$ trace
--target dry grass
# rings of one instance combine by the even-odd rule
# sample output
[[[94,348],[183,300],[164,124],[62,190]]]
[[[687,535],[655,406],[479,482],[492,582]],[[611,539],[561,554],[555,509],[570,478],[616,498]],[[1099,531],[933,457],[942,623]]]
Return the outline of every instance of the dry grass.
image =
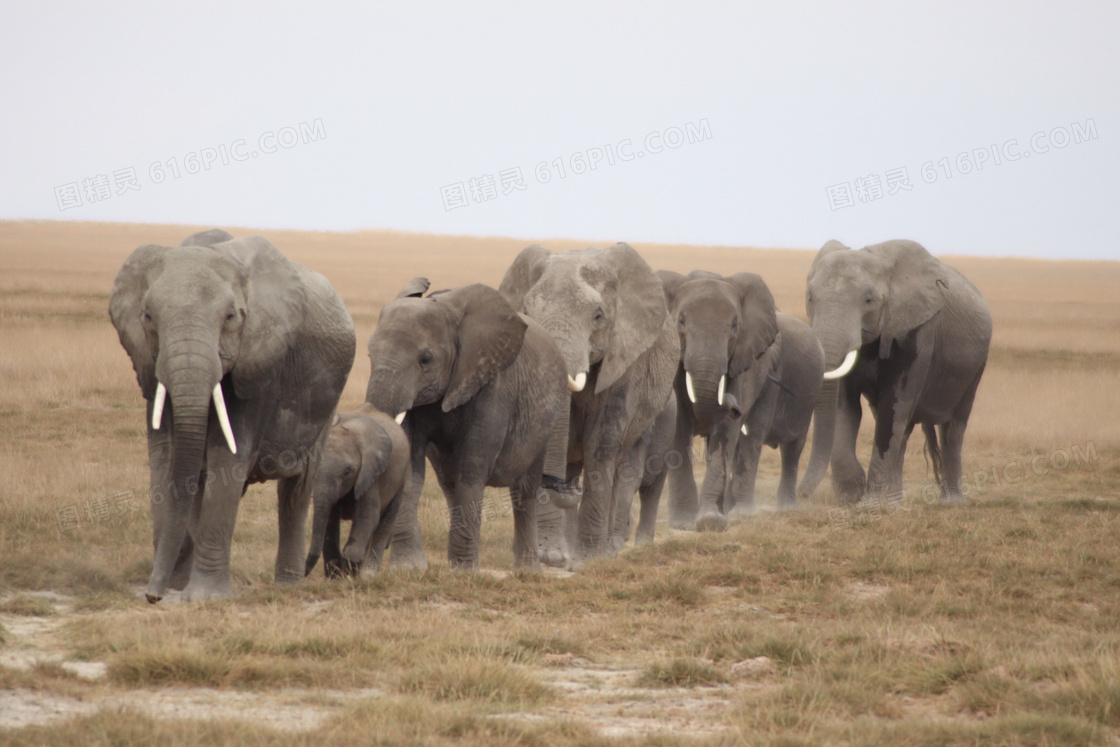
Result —
[[[0,556],[0,722],[14,713],[10,693],[58,700],[74,718],[0,732],[3,743],[390,743],[579,744],[614,743],[891,744],[1113,744],[1120,729],[1120,499],[1120,386],[1120,263],[953,258],[989,299],[995,319],[993,352],[973,415],[964,457],[974,503],[958,509],[927,505],[922,499],[930,477],[915,436],[905,474],[912,499],[903,511],[837,513],[824,486],[799,513],[763,513],[719,535],[678,534],[659,524],[657,542],[596,563],[569,579],[512,572],[512,522],[507,501],[494,491],[484,517],[481,564],[500,575],[455,573],[445,567],[446,511],[436,490],[426,489],[422,510],[431,570],[330,584],[319,575],[292,589],[271,584],[275,531],[275,488],[255,486],[242,503],[231,564],[240,596],[224,603],[148,606],[135,596],[151,568],[142,403],[128,361],[106,316],[111,281],[128,252],[142,243],[177,243],[194,227],[0,222]],[[436,286],[497,281],[525,241],[377,233],[335,234],[265,232],[286,254],[326,274],[354,314],[361,349],[381,308],[411,276],[426,273]],[[783,307],[799,315],[811,252],[670,246],[637,246],[654,267],[760,272]],[[214,691],[263,701],[271,717],[166,718],[189,693]],[[760,504],[771,503],[777,480],[777,454],[766,450],[759,479]],[[360,403],[369,363],[360,352],[341,406]],[[91,683],[60,662],[106,663],[107,676]],[[735,675],[734,664],[765,655],[774,666],[756,677]],[[321,713],[313,723],[285,733],[286,713]],[[63,608],[33,590],[61,590],[71,603]],[[584,246],[584,241],[544,241],[550,247]]]

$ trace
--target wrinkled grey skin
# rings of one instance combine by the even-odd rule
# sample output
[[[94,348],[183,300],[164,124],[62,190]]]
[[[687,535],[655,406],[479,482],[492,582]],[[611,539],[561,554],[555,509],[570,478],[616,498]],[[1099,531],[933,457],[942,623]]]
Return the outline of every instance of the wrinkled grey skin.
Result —
[[[322,276],[289,260],[262,237],[235,238],[217,229],[188,237],[180,247],[142,246],[129,256],[115,280],[109,313],[133,365],[146,407],[155,554],[145,596],[154,604],[171,588],[183,589],[183,599],[202,600],[230,595],[230,549],[239,500],[248,483],[278,480],[279,544],[275,570],[277,582],[293,582],[303,577],[305,519],[321,446],[353,361],[355,345],[352,320],[333,288]],[[210,392],[219,381],[236,445],[232,454],[218,423]],[[168,389],[159,430],[152,428],[153,402],[159,381]]]
[[[769,420],[774,406],[766,398],[780,372],[783,346],[773,297],[762,278],[753,273],[738,273],[729,277],[698,270],[684,276],[667,270],[659,273],[680,339],[681,355],[675,383],[678,404],[678,416],[674,447],[686,457],[686,467],[671,473],[671,527],[704,530],[722,530],[728,527],[724,513],[736,471],[736,452],[744,419],[761,402],[755,421]],[[705,438],[708,466],[698,500],[692,468],[691,443],[696,434]],[[718,401],[721,377],[725,381],[723,402]],[[688,394],[687,378],[691,377],[695,399]]]
[[[640,500],[640,511],[635,540],[638,545],[654,542],[655,527],[660,499],[668,474],[675,469],[683,468],[684,457],[673,449],[678,414],[675,392],[670,391],[669,399],[662,411],[642,436],[632,447],[622,466],[622,470],[633,469],[638,471],[638,493]],[[622,549],[630,536],[633,494],[620,497],[612,530],[612,541],[616,549]]]
[[[961,489],[963,437],[979,381],[986,364],[992,330],[991,314],[978,290],[956,270],[940,262],[914,241],[894,240],[853,251],[838,242],[829,240],[819,252],[807,277],[807,314],[824,350],[827,371],[834,372],[849,351],[858,350],[857,362],[848,374],[839,380],[825,382],[815,417],[815,429],[825,429],[835,422],[835,441],[831,452],[832,484],[836,493],[843,501],[857,501],[866,494],[890,501],[903,496],[902,469],[907,440],[916,424],[922,423],[943,502],[965,502]],[[860,397],[867,398],[876,419],[871,461],[866,475],[856,457],[855,448],[862,412]],[[810,494],[823,476],[826,466],[815,450],[798,493]]]
[[[401,427],[390,417],[367,404],[357,410],[336,415],[330,429],[312,495],[314,505],[311,539],[304,572],[309,575],[322,554],[325,574],[330,577],[355,574],[370,575],[379,568],[382,556],[390,538],[395,518],[400,506],[410,468],[409,443]],[[340,524],[342,520],[352,521],[351,531],[345,547],[340,547]]]
[[[553,564],[557,555],[577,568],[584,560],[616,552],[610,535],[620,500],[629,502],[638,486],[638,470],[621,470],[630,451],[666,405],[679,355],[679,344],[675,327],[668,314],[660,280],[632,247],[621,243],[606,249],[593,248],[554,254],[534,244],[517,256],[503,279],[499,290],[511,305],[539,322],[555,338],[563,357],[563,369],[569,378],[586,377],[582,390],[571,393],[567,481],[573,486],[583,481],[578,508],[563,509],[565,527],[560,527],[557,506],[550,504],[541,511],[541,531],[553,543],[566,536],[570,542],[541,546],[542,559]]]
[[[797,472],[812,416],[820,394],[824,369],[824,353],[811,327],[798,319],[782,312],[775,314],[782,344],[777,366],[771,373],[781,384],[771,380],[764,385],[759,397],[744,417],[740,429],[731,486],[724,509],[727,516],[750,514],[754,512],[754,489],[760,452],[763,445],[781,449],[781,475],[777,493],[779,509],[796,508]],[[822,432],[820,440],[814,438],[814,450],[821,448],[826,455],[831,448],[831,440],[823,437],[831,432]]]
[[[385,306],[369,343],[372,370],[366,400],[384,413],[407,413],[402,423],[411,445],[411,476],[391,541],[390,564],[397,567],[426,568],[417,509],[425,475],[425,457],[430,460],[450,509],[448,559],[453,567],[477,567],[483,487],[509,487],[515,520],[514,556],[518,567],[538,567],[536,511],[541,478],[551,451],[554,473],[562,475],[567,441],[567,388],[562,357],[553,340],[539,324],[515,312],[496,290],[483,285],[472,285],[417,298],[428,283],[415,281],[395,300]]]

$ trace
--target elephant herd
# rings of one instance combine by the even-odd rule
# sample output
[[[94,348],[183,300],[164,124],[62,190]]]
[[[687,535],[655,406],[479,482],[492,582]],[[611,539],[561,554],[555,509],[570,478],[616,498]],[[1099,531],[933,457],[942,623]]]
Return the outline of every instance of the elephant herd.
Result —
[[[830,466],[834,492],[844,501],[901,497],[903,457],[908,436],[921,423],[944,501],[961,501],[961,443],[991,338],[991,315],[975,286],[913,241],[891,241],[854,251],[832,240],[819,251],[807,278],[806,307],[811,326],[778,310],[766,284],[758,274],[654,271],[628,244],[556,254],[534,244],[516,256],[497,289],[480,284],[430,292],[426,278],[415,278],[383,310],[368,345],[372,369],[364,405],[352,412],[335,412],[357,349],[353,322],[326,278],[286,258],[266,240],[213,229],[187,237],[179,247],[141,246],[127,258],[114,283],[109,312],[146,399],[155,559],[145,595],[154,604],[172,587],[190,601],[230,595],[230,550],[239,502],[249,483],[277,480],[279,530],[276,581],[293,582],[309,574],[322,556],[328,576],[376,571],[387,549],[392,566],[426,568],[418,509],[429,462],[450,509],[448,560],[455,567],[477,566],[484,487],[507,488],[514,511],[514,558],[518,566],[558,565],[577,568],[589,559],[617,552],[631,537],[631,506],[636,492],[641,503],[636,542],[652,542],[660,494],[669,483],[671,527],[722,531],[731,515],[752,512],[755,476],[762,444],[781,449],[778,507],[789,508],[814,490]],[[866,473],[855,454],[864,397],[875,415],[872,456]],[[705,437],[708,466],[699,491],[692,472],[693,437]],[[812,419],[814,433],[809,464],[799,486],[796,473]],[[306,515],[313,503],[311,548],[304,551]],[[345,546],[339,537],[342,520],[352,521]]]

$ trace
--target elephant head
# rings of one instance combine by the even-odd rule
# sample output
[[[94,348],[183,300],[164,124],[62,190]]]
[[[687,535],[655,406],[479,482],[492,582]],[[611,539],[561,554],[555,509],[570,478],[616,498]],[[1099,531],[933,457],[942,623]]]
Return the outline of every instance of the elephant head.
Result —
[[[380,496],[376,488],[377,482],[387,467],[393,446],[391,436],[371,418],[351,413],[336,415],[328,434],[312,495],[314,506],[311,542],[305,568],[306,574],[310,574],[322,553],[332,512],[338,507],[352,513],[352,524],[348,540],[341,552],[342,558],[356,565],[362,561],[385,504],[393,496]],[[337,532],[337,524],[329,530]],[[347,506],[339,506],[344,500]]]
[[[565,360],[571,391],[582,391],[593,366],[598,366],[595,392],[599,393],[614,385],[641,354],[653,346],[660,333],[668,312],[660,280],[635,250],[624,242],[606,249],[591,248],[554,255],[538,245],[529,246],[519,254],[504,277],[499,290],[512,307],[522,311],[537,321],[552,334]]]
[[[855,251],[832,239],[823,246],[814,260],[807,277],[806,298],[807,315],[825,353],[825,380],[814,417],[814,430],[830,432],[834,427],[839,379],[847,375],[856,364],[861,348],[873,345],[865,351],[882,359],[890,356],[893,348],[915,330],[933,318],[945,305],[946,272],[944,266],[916,242],[901,240],[889,241]],[[830,454],[819,453],[814,436],[814,446],[809,465],[798,492],[803,496],[811,493],[823,476]]]
[[[725,278],[713,272],[695,271],[685,277],[670,271],[659,271],[671,312],[676,318],[681,348],[681,366],[684,372],[687,396],[697,411],[712,414],[723,408],[738,419],[757,399],[778,361],[781,345],[773,296],[761,277],[752,273],[739,273]]]
[[[149,599],[162,597],[186,537],[189,508],[197,492],[211,426],[211,402],[227,448],[237,454],[239,443],[227,409],[227,401],[250,399],[271,380],[289,348],[302,315],[302,288],[291,264],[263,238],[227,240],[228,234],[217,229],[193,236],[182,247],[141,246],[128,257],[116,278],[110,301],[110,316],[130,357],[143,395],[150,403],[148,411],[149,436],[164,428],[170,439],[171,480],[167,505],[155,506],[155,560],[148,588]]]
[[[501,371],[513,363],[521,349],[528,325],[493,288],[477,284],[431,294],[425,298],[416,297],[421,291],[414,280],[401,296],[385,306],[369,343],[371,373],[366,400],[382,412],[395,414],[398,424],[413,407],[440,402],[443,412],[448,412],[468,402]]]

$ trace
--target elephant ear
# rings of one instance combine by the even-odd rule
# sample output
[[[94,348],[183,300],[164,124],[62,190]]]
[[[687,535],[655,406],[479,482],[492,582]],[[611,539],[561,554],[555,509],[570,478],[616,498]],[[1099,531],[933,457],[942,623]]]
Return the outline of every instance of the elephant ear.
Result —
[[[775,301],[770,290],[763,279],[755,273],[738,273],[725,279],[739,291],[741,320],[738,334],[733,344],[729,364],[729,375],[738,376],[749,368],[772,347],[778,336]]]
[[[879,354],[881,359],[889,356],[893,343],[906,337],[910,332],[924,324],[939,312],[945,305],[944,289],[950,280],[943,264],[920,245],[911,241],[893,241],[866,248],[868,252],[885,260],[889,265],[888,287],[889,297],[885,306]]]
[[[458,315],[457,352],[448,387],[443,399],[442,411],[449,412],[470,400],[500,372],[512,364],[521,350],[528,325],[498,291],[481,284],[474,284],[433,296],[434,301],[445,305]]]
[[[208,230],[196,233],[189,236],[181,242],[180,246],[204,246],[211,247],[215,245],[226,241],[233,240],[233,236],[223,229],[213,228]]]
[[[306,298],[306,289],[295,264],[282,255],[272,244],[262,237],[248,237],[226,242],[219,248],[241,264],[241,281],[246,301],[246,317],[243,325],[240,348],[235,365],[231,371],[236,394],[239,398],[246,399],[258,395],[283,367],[281,363],[293,347],[302,325]]]
[[[162,270],[165,248],[157,245],[146,245],[138,248],[128,257],[116,277],[111,295],[109,308],[110,318],[118,333],[120,341],[131,359],[138,383],[145,398],[152,401],[156,389],[155,362],[140,318],[143,301],[149,287]]]
[[[424,277],[415,277],[397,294],[396,298],[405,298],[410,297],[419,298],[427,291],[430,286],[430,281]]]
[[[600,368],[595,391],[601,393],[617,382],[631,365],[657,341],[668,314],[668,310],[663,282],[635,250],[627,244],[619,243],[603,252],[603,261],[611,268],[616,279],[616,304],[614,320],[607,349]]]
[[[655,273],[662,282],[668,308],[671,308],[673,304],[675,295],[681,283],[686,280],[685,276],[673,271],[665,270],[660,270]]]
[[[539,280],[544,271],[547,262],[552,253],[539,245],[531,245],[521,251],[505,274],[499,287],[498,291],[510,306],[516,311],[521,311],[526,294]]]
[[[357,436],[361,449],[361,464],[355,481],[354,496],[356,500],[361,500],[384,472],[391,458],[393,446],[391,437],[379,424],[369,417],[360,416],[347,419],[343,424],[343,428]]]

